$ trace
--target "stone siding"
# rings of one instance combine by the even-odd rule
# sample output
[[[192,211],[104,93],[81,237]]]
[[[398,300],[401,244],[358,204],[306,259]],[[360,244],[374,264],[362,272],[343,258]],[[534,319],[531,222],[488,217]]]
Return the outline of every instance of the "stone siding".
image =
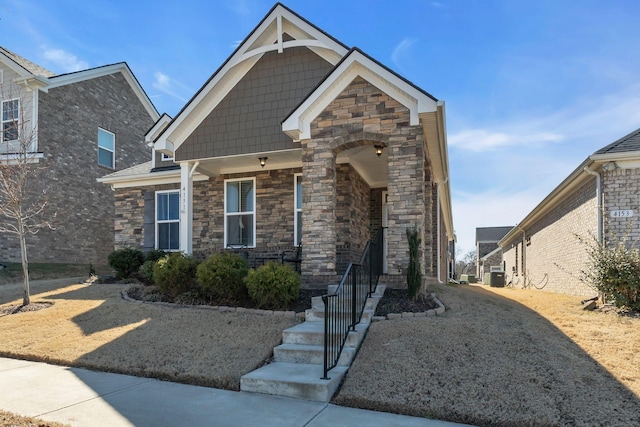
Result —
[[[58,262],[106,264],[108,255],[114,248],[114,193],[109,186],[96,182],[97,178],[115,171],[98,165],[97,133],[99,127],[115,134],[115,170],[121,170],[149,160],[150,152],[144,141],[144,132],[151,127],[153,121],[123,76],[118,73],[51,89],[46,93],[39,93],[39,148],[46,158],[39,164],[46,168],[47,187],[51,195],[49,211],[57,213],[53,223],[55,230],[42,230],[36,235],[27,237],[30,262]],[[16,241],[1,237],[0,260],[18,261],[20,257]]]
[[[523,254],[522,233],[517,233],[514,238],[503,247],[503,258],[506,263],[507,282],[512,281],[516,287],[521,287],[525,282],[533,288],[537,287],[547,291],[586,296],[593,296],[595,292],[577,278],[580,270],[584,268],[587,258],[585,246],[578,241],[576,234],[585,237],[597,235],[597,217],[596,182],[594,178],[575,190],[551,211],[525,230],[526,238],[524,245],[525,253]],[[526,270],[523,273],[523,260]]]
[[[336,279],[336,258],[335,251],[338,232],[335,227],[336,209],[336,156],[341,152],[360,146],[371,146],[382,143],[386,147],[388,160],[389,224],[388,240],[389,244],[389,274],[386,280],[388,284],[402,286],[405,282],[408,260],[407,227],[417,227],[421,229],[423,248],[423,268],[427,265],[428,274],[433,276],[433,216],[424,212],[432,206],[432,191],[424,147],[422,128],[418,126],[411,126],[408,109],[371,84],[361,78],[356,78],[311,124],[311,139],[302,141],[303,172],[307,185],[303,198],[307,210],[303,215],[303,224],[310,244],[303,244],[303,278],[304,282],[321,281],[328,283]]]

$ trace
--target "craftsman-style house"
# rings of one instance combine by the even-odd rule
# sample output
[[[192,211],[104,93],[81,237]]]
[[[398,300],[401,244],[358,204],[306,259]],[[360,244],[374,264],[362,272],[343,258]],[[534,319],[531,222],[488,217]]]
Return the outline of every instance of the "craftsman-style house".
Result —
[[[418,228],[421,239],[421,264],[427,281],[446,281],[450,273],[449,242],[454,239],[450,197],[444,104],[357,48],[349,48],[278,2],[265,17],[175,117],[162,116],[145,136],[153,151],[152,161],[102,177],[99,181],[111,186],[116,192],[115,246],[184,251],[202,257],[220,250],[240,250],[255,265],[269,258],[287,257],[297,261],[306,286],[334,284],[349,262],[357,261],[365,245],[380,230],[384,230],[383,282],[402,287],[408,263],[407,229]]]

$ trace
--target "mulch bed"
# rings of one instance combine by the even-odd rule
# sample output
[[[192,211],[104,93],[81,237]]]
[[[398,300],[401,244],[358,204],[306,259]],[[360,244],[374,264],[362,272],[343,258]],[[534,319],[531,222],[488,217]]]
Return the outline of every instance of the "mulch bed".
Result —
[[[0,314],[4,315],[15,314],[25,312],[31,312],[36,311],[50,307],[53,304],[49,302],[42,302],[38,303],[31,303],[27,305],[11,305],[0,307]]]
[[[378,316],[385,316],[394,313],[401,313],[408,312],[419,313],[428,311],[428,310],[438,308],[437,304],[430,294],[419,294],[416,299],[409,298],[406,289],[386,289],[383,296],[377,305],[375,315]]]

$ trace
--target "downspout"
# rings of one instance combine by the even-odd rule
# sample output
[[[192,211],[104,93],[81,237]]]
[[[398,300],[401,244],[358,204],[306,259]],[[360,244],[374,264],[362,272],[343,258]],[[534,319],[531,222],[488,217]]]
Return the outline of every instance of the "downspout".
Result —
[[[601,246],[603,242],[603,227],[602,202],[601,175],[585,166],[583,169],[585,173],[596,177],[596,188],[597,210],[597,236],[598,242]]]
[[[444,181],[437,184],[436,190],[437,198],[437,203],[436,207],[437,211],[437,242],[436,246],[437,250],[437,279],[440,284],[444,283],[441,279],[441,220],[440,197],[440,186],[447,183],[449,177],[446,177]]]
[[[526,268],[526,233],[524,229],[520,228],[520,230],[522,233],[522,265],[523,283],[526,288],[526,281],[527,277]]]

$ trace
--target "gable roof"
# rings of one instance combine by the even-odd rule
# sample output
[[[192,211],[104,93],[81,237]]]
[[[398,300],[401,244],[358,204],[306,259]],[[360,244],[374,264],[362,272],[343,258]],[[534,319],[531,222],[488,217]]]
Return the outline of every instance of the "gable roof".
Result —
[[[402,77],[366,54],[358,48],[352,48],[333,69],[285,119],[282,124],[283,131],[295,140],[306,139],[310,137],[310,124],[328,104],[332,102],[356,77],[361,77],[389,95],[409,109],[411,125],[418,125],[420,113],[436,111],[438,100],[428,93]]]
[[[598,150],[587,158],[528,214],[524,219],[500,240],[499,245],[504,246],[514,239],[519,232],[533,224],[543,215],[550,211],[572,191],[597,175],[597,179],[607,163],[616,162],[636,165],[640,164],[640,128]]]
[[[346,46],[288,8],[280,3],[276,4],[202,87],[187,103],[174,119],[159,135],[156,140],[161,146],[178,148],[193,131],[249,71],[265,53],[273,51],[281,52],[285,49],[296,47],[307,47],[333,65],[337,64],[349,50]],[[285,40],[285,34],[293,38]]]
[[[56,75],[52,72],[12,52],[5,48],[0,46],[0,60],[22,77],[16,83],[46,92],[50,89],[59,87],[116,73],[121,73],[132,89],[150,116],[156,121],[160,115],[126,62],[122,62],[64,74]]]
[[[476,228],[476,243],[483,242],[497,242],[503,238],[513,227],[511,226],[500,226],[498,227],[480,227]]]
[[[55,75],[54,73],[46,69],[11,51],[1,46],[0,47],[0,59],[2,56],[6,59],[12,62],[23,70],[27,73],[33,75],[47,77],[51,77]],[[14,70],[22,74],[18,70]]]
[[[640,129],[637,129],[629,134],[606,146],[602,148],[594,153],[596,155],[609,154],[620,153],[633,152],[640,151]]]

